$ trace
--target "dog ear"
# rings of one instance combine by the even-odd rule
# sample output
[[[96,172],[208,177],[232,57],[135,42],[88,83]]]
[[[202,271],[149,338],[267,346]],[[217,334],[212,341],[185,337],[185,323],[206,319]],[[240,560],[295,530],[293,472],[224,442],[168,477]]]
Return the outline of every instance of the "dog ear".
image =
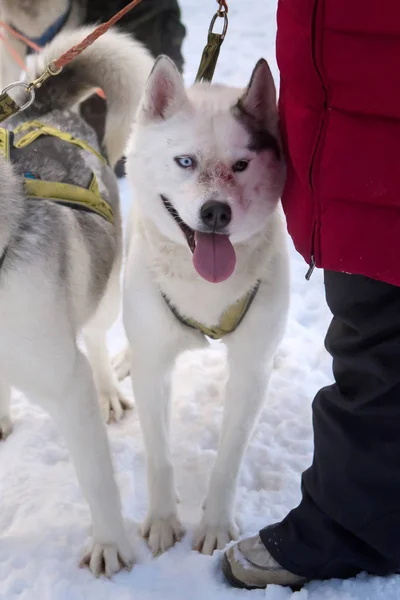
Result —
[[[270,69],[265,59],[260,59],[254,69],[247,89],[239,104],[240,108],[257,122],[268,128],[274,129],[277,122],[276,89]]]
[[[172,60],[165,56],[160,56],[156,61],[146,85],[142,102],[141,111],[141,116],[144,121],[150,121],[162,119],[166,120],[173,116],[187,101],[186,93],[181,75]]]

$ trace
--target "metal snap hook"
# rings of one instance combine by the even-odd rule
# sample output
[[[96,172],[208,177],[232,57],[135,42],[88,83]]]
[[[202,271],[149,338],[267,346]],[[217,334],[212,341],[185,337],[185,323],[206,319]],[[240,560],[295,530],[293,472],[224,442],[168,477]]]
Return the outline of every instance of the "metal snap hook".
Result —
[[[221,34],[221,39],[223,40],[227,32],[228,26],[228,18],[227,13],[224,9],[220,15],[220,11],[217,11],[217,12],[213,17],[210,23],[209,32],[210,33],[212,33],[217,18],[222,18],[223,16],[224,21],[223,30]]]
[[[8,93],[11,89],[21,87],[29,94],[29,98],[26,103],[21,106],[18,111],[19,112],[26,110],[35,100],[35,94],[34,89],[30,87],[29,83],[18,81],[20,82],[14,82],[5,87],[2,91],[3,95],[4,94]]]

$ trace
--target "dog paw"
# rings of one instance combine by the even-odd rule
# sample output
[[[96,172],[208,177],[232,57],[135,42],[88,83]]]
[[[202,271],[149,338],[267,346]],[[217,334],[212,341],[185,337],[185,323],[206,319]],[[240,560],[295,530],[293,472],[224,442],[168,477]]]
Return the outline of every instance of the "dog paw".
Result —
[[[165,551],[183,538],[185,531],[177,516],[172,516],[167,518],[156,518],[148,517],[142,527],[142,534],[144,538],[148,540],[148,545],[154,556],[157,556]]]
[[[116,385],[116,387],[107,392],[100,392],[100,406],[104,421],[108,423],[120,421],[124,415],[125,411],[133,409],[133,402],[124,395]]]
[[[4,440],[9,436],[12,431],[13,427],[12,422],[9,416],[5,416],[0,418],[0,440]]]
[[[131,365],[130,355],[130,351],[127,345],[121,352],[116,355],[112,361],[112,365],[114,369],[117,378],[120,382],[130,375]]]
[[[212,555],[215,550],[222,550],[233,540],[237,540],[239,536],[239,530],[234,522],[227,526],[207,526],[206,524],[202,523],[198,528],[195,534],[194,539],[193,548],[205,555]]]
[[[134,554],[128,542],[120,544],[109,544],[93,543],[91,548],[83,557],[80,562],[80,567],[88,567],[97,578],[103,575],[109,578],[123,569],[130,570],[134,563]]]

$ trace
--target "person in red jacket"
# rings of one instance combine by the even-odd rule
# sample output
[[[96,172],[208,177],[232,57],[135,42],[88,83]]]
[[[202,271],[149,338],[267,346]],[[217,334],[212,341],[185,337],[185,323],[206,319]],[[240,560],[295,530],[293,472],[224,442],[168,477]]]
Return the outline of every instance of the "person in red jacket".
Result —
[[[277,57],[281,75],[280,116],[288,167],[283,202],[289,230],[296,247],[310,265],[310,274],[315,266],[325,269],[326,299],[333,316],[325,344],[333,359],[334,384],[319,391],[313,403],[314,455],[312,466],[302,475],[302,502],[281,521],[234,545],[224,555],[223,570],[231,584],[250,589],[275,584],[299,587],[309,579],[348,578],[362,571],[382,576],[400,570],[400,73],[400,2],[391,0],[279,0],[278,11]]]

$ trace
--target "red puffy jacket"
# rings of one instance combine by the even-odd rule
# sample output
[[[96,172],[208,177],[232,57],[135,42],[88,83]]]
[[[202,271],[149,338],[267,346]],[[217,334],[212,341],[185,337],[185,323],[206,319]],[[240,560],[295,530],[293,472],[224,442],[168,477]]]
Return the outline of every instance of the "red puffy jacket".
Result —
[[[297,249],[308,262],[326,269],[364,275],[400,286],[400,0],[279,0],[278,12],[277,58],[281,76],[280,109],[283,136],[288,158],[288,177],[283,199],[289,230]]]

